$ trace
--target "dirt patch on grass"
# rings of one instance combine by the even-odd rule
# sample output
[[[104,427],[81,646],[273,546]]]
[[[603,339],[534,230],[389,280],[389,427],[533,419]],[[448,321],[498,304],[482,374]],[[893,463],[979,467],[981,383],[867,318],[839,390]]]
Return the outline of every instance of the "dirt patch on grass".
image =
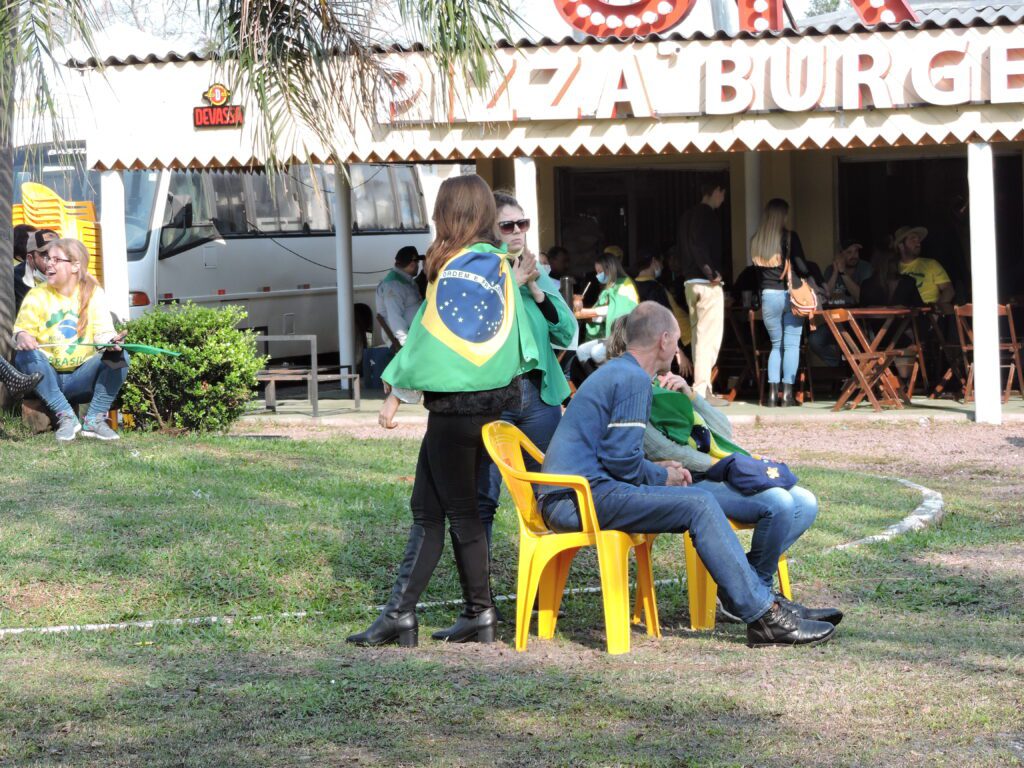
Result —
[[[1024,544],[1008,544],[964,549],[956,552],[929,552],[918,559],[922,562],[942,567],[959,576],[967,576],[983,580],[998,579],[1018,582],[1020,589],[1024,592]]]

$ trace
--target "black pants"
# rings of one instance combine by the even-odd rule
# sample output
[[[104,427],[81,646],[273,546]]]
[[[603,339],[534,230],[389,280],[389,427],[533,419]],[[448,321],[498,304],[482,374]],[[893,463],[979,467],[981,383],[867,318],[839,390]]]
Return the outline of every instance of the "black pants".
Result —
[[[455,557],[468,613],[475,614],[491,606],[489,583],[489,557],[487,541],[477,508],[477,477],[483,446],[481,432],[483,425],[494,419],[495,415],[468,416],[430,413],[424,438],[421,445],[411,500],[413,526],[422,528],[423,540],[410,575],[410,587],[402,597],[400,610],[412,610],[437,565],[443,550],[446,517],[451,528]]]

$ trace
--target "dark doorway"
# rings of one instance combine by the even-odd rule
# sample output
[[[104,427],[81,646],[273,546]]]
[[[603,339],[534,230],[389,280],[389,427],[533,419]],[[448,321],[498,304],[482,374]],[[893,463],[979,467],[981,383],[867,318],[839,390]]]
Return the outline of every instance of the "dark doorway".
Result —
[[[700,183],[707,177],[723,177],[723,171],[636,169],[601,171],[561,168],[556,171],[558,209],[557,220],[559,243],[569,249],[573,273],[579,276],[592,272],[594,260],[607,245],[618,245],[625,251],[627,269],[632,271],[638,251],[647,249],[664,254],[675,247],[677,224],[682,213],[700,201]],[[730,282],[732,261],[729,201],[728,195],[718,213],[722,228],[724,277]]]
[[[922,245],[922,255],[939,261],[949,274],[956,290],[956,302],[963,303],[971,301],[969,202],[966,158],[923,158],[917,159],[861,162],[841,160],[838,167],[838,209],[839,237],[857,237],[866,247],[864,256],[869,257],[873,248],[887,248],[893,232],[902,225],[919,225],[928,228],[928,235]],[[995,189],[997,244],[1001,300],[1021,291],[1021,247],[1024,231],[1021,219],[1024,203],[1020,153],[995,157]]]

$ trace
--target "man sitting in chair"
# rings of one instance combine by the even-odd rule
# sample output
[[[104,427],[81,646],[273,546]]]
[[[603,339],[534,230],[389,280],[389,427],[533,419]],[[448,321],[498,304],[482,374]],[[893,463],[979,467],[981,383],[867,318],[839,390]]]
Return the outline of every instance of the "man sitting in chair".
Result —
[[[543,464],[543,472],[582,475],[589,481],[600,526],[632,533],[689,533],[699,556],[718,585],[724,608],[746,623],[749,646],[818,644],[829,640],[835,631],[834,624],[800,617],[808,610],[794,603],[782,604],[753,570],[719,504],[710,492],[692,486],[692,475],[676,461],[652,462],[644,457],[643,441],[652,403],[651,378],[669,370],[681,332],[670,310],[651,302],[643,302],[626,318],[627,353],[607,363],[585,381],[571,401],[553,437]],[[575,495],[566,489],[550,488],[539,497],[542,516],[551,529],[560,533],[581,530]]]

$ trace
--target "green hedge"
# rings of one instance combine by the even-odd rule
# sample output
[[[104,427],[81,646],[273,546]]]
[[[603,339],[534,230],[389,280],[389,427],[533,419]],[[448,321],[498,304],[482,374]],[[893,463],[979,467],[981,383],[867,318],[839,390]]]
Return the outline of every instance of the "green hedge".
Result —
[[[128,324],[128,341],[153,345],[181,352],[181,357],[137,354],[132,358],[128,379],[122,391],[123,410],[134,419],[138,429],[173,429],[199,432],[225,430],[242,415],[256,388],[256,374],[265,364],[267,358],[257,354],[252,331],[241,331],[236,326],[248,316],[245,308],[231,305],[216,309],[201,307],[189,303],[147,313]]]

